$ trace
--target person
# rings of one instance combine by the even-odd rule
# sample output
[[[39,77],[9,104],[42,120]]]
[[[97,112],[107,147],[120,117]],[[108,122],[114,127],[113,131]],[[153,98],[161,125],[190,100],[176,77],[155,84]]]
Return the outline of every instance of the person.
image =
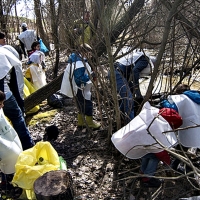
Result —
[[[22,32],[19,36],[18,34],[18,39],[20,40],[20,44],[24,53],[25,58],[26,58],[28,54],[28,58],[30,55],[31,50],[32,52],[31,45],[32,45],[34,41],[38,41],[39,39],[39,38],[36,33],[35,30],[29,30],[27,24],[25,23],[23,23],[21,24]],[[27,51],[27,53],[25,52]],[[26,48],[26,51],[25,50]]]
[[[6,100],[4,101],[4,105],[3,110],[5,115],[11,122],[13,126],[19,137],[22,144],[23,150],[25,150],[34,146],[34,142],[26,126],[26,125],[24,117],[24,110],[23,89],[24,85],[21,61],[10,51],[3,47],[0,47],[0,55],[1,59],[0,68],[1,73],[0,74],[0,90],[4,92],[6,96]]]
[[[16,57],[20,60],[22,60],[22,55],[23,53],[21,47],[19,45],[15,45],[11,46],[12,45],[7,45],[6,38],[6,37],[5,33],[4,33],[0,31],[0,47],[2,47],[6,48],[14,53]]]
[[[120,101],[120,109],[124,115],[124,120],[125,124],[129,123],[134,117],[135,115],[134,111],[136,107],[136,105],[134,104],[139,104],[143,99],[143,98],[140,91],[139,84],[140,73],[146,68],[148,68],[145,73],[148,73],[145,75],[149,75],[151,70],[150,68],[154,66],[153,65],[152,59],[155,63],[155,57],[146,57],[143,52],[134,51],[136,52],[132,52],[125,56],[119,59],[114,63],[115,75],[116,81],[117,91],[121,98]],[[134,77],[134,81],[132,81],[132,74]],[[134,95],[134,94],[134,91],[136,95],[136,99]],[[135,88],[135,91],[134,90],[133,88]],[[135,102],[133,100],[135,99]]]
[[[5,33],[0,31],[0,47],[3,47],[7,49],[13,53],[19,60],[20,58],[18,51],[16,50],[17,49],[10,45],[7,45],[6,37]]]
[[[25,73],[25,78],[32,83],[35,89],[37,90],[41,88],[42,87],[47,84],[46,80],[45,67],[46,69],[45,62],[45,56],[43,52],[36,50],[35,52],[30,55],[29,60],[30,65],[29,66]]]
[[[131,71],[131,69],[130,65],[128,66],[122,65],[119,63],[114,63],[115,72],[114,70],[116,80],[117,92],[120,96],[120,103],[119,101],[120,107],[120,111],[124,114],[123,119],[124,124],[126,124],[130,122],[134,117],[134,106],[133,95],[128,82]]]
[[[185,128],[188,127],[195,126],[195,125],[200,123],[200,94],[198,91],[190,89],[189,85],[180,83],[176,88],[174,92],[174,94],[170,95],[167,97],[162,97],[161,99],[160,106],[163,107],[171,108],[175,110],[180,114],[183,119],[182,130],[178,130],[178,136],[180,143],[187,152],[192,155],[191,159],[196,157],[196,151],[200,146],[200,137],[199,133],[200,129],[199,127],[191,128]],[[177,159],[176,158],[172,164],[172,168],[176,170],[178,170],[178,166],[181,160]]]
[[[183,124],[181,128],[193,126],[200,123],[200,114],[199,116],[200,110],[200,94],[199,92],[195,90],[191,90],[189,86],[186,84],[179,84],[176,88],[174,94],[170,95],[167,97],[163,99],[161,99],[161,107],[167,107],[175,109],[181,116],[183,119]],[[200,138],[199,133],[200,127],[195,127],[197,128],[189,128],[181,130],[178,131],[178,136],[181,144],[185,147],[194,147],[198,148],[200,145]]]
[[[21,143],[17,134],[12,127],[5,117],[3,111],[2,113],[2,109],[4,106],[4,102],[6,98],[6,97],[5,93],[0,90],[0,103],[1,127],[1,131],[3,134],[6,129],[6,133],[9,138],[1,138],[1,149],[0,153],[1,157],[0,163],[1,173],[1,181],[0,185],[1,189],[1,194],[2,194],[6,191],[4,190],[9,190],[14,189],[14,191],[19,194],[14,195],[18,197],[22,192],[22,188],[21,190],[15,188],[9,183],[12,179],[13,178],[13,174],[15,171],[15,166],[18,156],[22,151],[22,148]],[[13,145],[13,149],[11,146],[9,145]]]
[[[100,128],[101,124],[98,123],[93,120],[93,107],[91,92],[92,83],[91,78],[94,77],[94,73],[91,69],[91,68],[86,59],[90,59],[92,49],[91,48],[88,44],[84,44],[80,46],[80,51],[78,52],[74,52],[69,56],[68,63],[69,63],[66,68],[64,74],[61,86],[60,92],[65,95],[71,97],[75,97],[79,112],[78,115],[78,127],[83,127],[87,125],[90,128],[96,129]]]
[[[31,46],[31,50],[33,50],[29,53],[30,55],[29,56],[36,51],[40,51],[40,42],[38,41],[34,41]]]
[[[141,160],[142,160],[141,164],[140,173],[149,176],[144,176],[141,178],[141,182],[144,187],[158,187],[161,185],[162,181],[153,177],[155,175],[159,162],[162,161],[165,166],[169,169],[169,167],[171,163],[171,159],[169,154],[166,150],[162,150],[164,151],[153,153],[149,153],[142,157]],[[161,108],[159,111],[159,113],[170,125],[172,129],[176,129],[180,127],[181,126],[183,121],[182,120],[181,116],[175,110],[171,108]]]
[[[76,44],[77,42],[77,46],[81,44],[87,43],[85,44],[91,44],[91,40],[93,32],[91,31],[93,30],[92,25],[90,21],[90,13],[89,11],[85,11],[83,16],[82,18],[75,21],[74,24],[74,32],[77,37]]]
[[[31,54],[32,54],[36,51],[40,51],[40,42],[38,41],[36,41],[32,43],[31,47],[32,51],[29,53],[29,57],[30,57]],[[30,65],[31,63],[30,58],[28,60],[27,65]],[[43,63],[44,63],[44,62],[43,61]]]
[[[119,59],[117,59],[115,63],[116,69],[118,69],[124,73],[125,72],[126,73],[125,77],[127,80],[129,84],[128,84],[133,94],[133,98],[134,96],[138,101],[142,99],[143,99],[143,97],[140,90],[139,83],[140,75],[144,72],[145,75],[150,75],[153,68],[154,68],[154,64],[156,60],[156,58],[152,56],[150,56],[141,51],[137,50],[136,51],[132,51]],[[130,76],[130,73],[132,73],[132,76]],[[125,51],[129,51],[128,49]]]
[[[146,102],[143,107],[140,113],[131,121],[125,126],[120,129],[112,135],[111,140],[116,148],[125,156],[130,159],[141,159],[140,173],[144,175],[141,178],[141,184],[147,187],[159,187],[162,183],[154,177],[158,166],[158,162],[162,161],[168,166],[170,163],[170,158],[168,154],[165,150],[169,149],[177,143],[177,139],[175,134],[172,129],[172,127],[179,127],[182,123],[182,119],[178,113],[172,109],[168,108],[161,109],[151,106],[149,102]],[[162,133],[166,131],[169,132],[169,135]]]

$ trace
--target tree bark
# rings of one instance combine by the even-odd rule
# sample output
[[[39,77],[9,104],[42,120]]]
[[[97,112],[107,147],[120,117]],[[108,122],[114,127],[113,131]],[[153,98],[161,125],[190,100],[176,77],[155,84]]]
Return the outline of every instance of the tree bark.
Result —
[[[118,37],[129,24],[130,26],[130,23],[133,19],[139,12],[143,7],[145,2],[144,0],[135,0],[132,4],[131,6],[119,21],[114,27],[110,34],[111,38],[110,39],[112,45],[115,41],[116,41]],[[97,51],[98,56],[100,56],[104,53],[106,52],[105,40],[101,39],[103,40],[97,45],[98,53]]]
[[[36,17],[36,23],[38,28],[37,32],[39,32],[38,36],[42,39],[45,45],[49,48],[49,44],[48,40],[49,42],[48,34],[46,34],[43,28],[43,24],[42,22],[43,18],[41,14],[41,4],[40,0],[35,0],[34,3],[34,9]]]
[[[153,88],[153,84],[158,73],[160,63],[164,52],[166,47],[167,42],[171,28],[171,24],[172,20],[177,12],[178,7],[186,0],[177,0],[175,1],[174,1],[173,5],[167,17],[167,18],[164,31],[163,34],[162,41],[157,57],[156,62],[153,73],[152,72],[151,78],[148,89],[147,90],[145,98],[143,102],[146,102],[148,100],[152,93]],[[141,106],[138,112],[140,112],[142,105]]]
[[[51,171],[46,173],[40,177],[34,182],[34,186],[33,186],[36,198],[38,199],[36,200],[72,200],[74,199],[74,195],[72,181],[71,175],[67,171],[63,170],[57,170],[55,171]]]
[[[26,98],[25,97],[24,103],[25,111],[27,112],[35,106],[39,104],[49,96],[53,94],[59,90],[60,90],[61,85],[62,81],[63,74],[64,72],[62,74],[46,85],[35,92],[31,94],[31,95]]]

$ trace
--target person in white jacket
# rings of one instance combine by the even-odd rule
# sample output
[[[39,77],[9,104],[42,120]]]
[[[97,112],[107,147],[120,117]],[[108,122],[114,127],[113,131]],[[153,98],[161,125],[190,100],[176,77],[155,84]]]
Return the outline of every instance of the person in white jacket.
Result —
[[[45,56],[43,52],[36,50],[35,52],[31,54],[29,58],[30,64],[28,68],[25,73],[25,76],[27,80],[31,82],[36,90],[40,89],[42,87],[47,84],[46,80],[45,67]]]
[[[6,117],[8,117],[12,124],[19,137],[22,144],[23,150],[25,150],[34,146],[34,142],[26,125],[24,117],[24,99],[23,94],[24,82],[22,70],[22,66],[21,61],[17,58],[15,54],[17,52],[11,46],[7,45],[3,45],[1,46],[0,47],[0,61],[1,59],[0,66],[0,90],[4,92],[6,96],[6,101],[5,99],[3,110]],[[2,34],[0,32],[0,38]]]
[[[126,55],[115,61],[115,69],[122,73],[123,75],[127,80],[129,84],[130,88],[134,95],[133,96],[137,99],[143,99],[143,97],[140,90],[139,83],[140,76],[143,74],[144,75],[150,75],[153,70],[155,61],[156,61],[156,57],[150,56],[142,51],[136,50],[137,51],[132,51]],[[132,84],[130,80],[134,80]],[[132,72],[132,78],[130,75]],[[129,51],[128,49],[125,51]],[[128,52],[123,52],[126,53]]]
[[[77,53],[72,53],[69,57],[69,61],[68,59],[69,64],[67,65],[63,78],[60,92],[65,95],[69,97],[75,97],[79,111],[78,118],[78,126],[81,127],[88,126],[91,128],[96,129],[100,128],[101,124],[98,123],[93,120],[93,104],[91,98],[91,92],[92,82],[90,78],[94,75],[90,66],[86,59],[91,50],[91,46],[85,44],[80,46],[81,51],[80,49],[81,54]]]
[[[20,44],[24,53],[25,58],[26,58],[28,53],[28,58],[30,55],[31,50],[32,52],[31,46],[33,42],[38,40],[38,37],[35,30],[31,30],[31,28],[29,31],[27,24],[25,23],[23,23],[21,24],[22,32],[19,36],[18,34],[18,39],[20,40]],[[27,53],[25,52],[27,51]],[[25,50],[26,48],[26,51]]]

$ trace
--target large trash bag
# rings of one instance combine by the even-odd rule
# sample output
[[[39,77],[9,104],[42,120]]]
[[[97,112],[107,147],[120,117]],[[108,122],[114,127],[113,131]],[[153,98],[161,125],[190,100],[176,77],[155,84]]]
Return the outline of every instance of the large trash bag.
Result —
[[[59,170],[60,168],[60,163],[58,154],[49,142],[37,142],[35,146],[31,148],[20,153],[15,166],[15,171],[16,171],[12,181],[13,185],[15,185],[26,190],[33,190],[33,185],[34,181],[45,173],[49,171],[55,170]]]
[[[3,112],[3,109],[0,109],[0,168],[3,173],[7,174],[11,174],[15,172],[15,165],[17,161],[19,155],[22,151],[22,148],[20,140],[17,133],[6,118]]]
[[[28,97],[29,95],[36,91],[36,90],[33,85],[34,84],[30,83],[24,76],[24,91],[23,89],[24,93],[24,98]],[[37,105],[36,106],[32,108],[32,109],[25,113],[28,114],[33,114],[39,111],[40,107],[41,106]]]
[[[177,140],[176,136],[168,122],[159,114],[159,109],[151,106],[149,102],[146,102],[143,107],[140,113],[133,120],[113,134],[111,140],[117,149],[125,156],[131,159],[136,159],[140,158],[149,153],[158,153],[162,151],[166,148],[169,148],[177,144]],[[149,132],[147,131],[149,127]]]

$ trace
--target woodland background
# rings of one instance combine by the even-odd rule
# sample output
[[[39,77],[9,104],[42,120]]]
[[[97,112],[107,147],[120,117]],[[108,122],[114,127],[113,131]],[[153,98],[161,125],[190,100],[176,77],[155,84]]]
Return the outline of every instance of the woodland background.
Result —
[[[119,52],[122,48],[131,47],[130,51],[138,48],[145,51],[149,51],[158,58],[157,59],[154,70],[151,75],[151,78],[147,86],[144,101],[151,100],[154,95],[155,82],[162,82],[162,91],[158,88],[155,93],[165,92],[168,94],[172,93],[178,83],[182,82],[187,83],[193,88],[199,90],[199,67],[200,59],[199,55],[200,19],[200,1],[196,0],[132,0],[127,1],[123,0],[56,0],[33,0],[35,1],[22,0],[18,1],[12,0],[6,1],[0,0],[0,22],[1,30],[7,34],[8,44],[15,45],[19,45],[16,36],[21,32],[20,25],[22,22],[26,22],[30,28],[37,30],[38,34],[49,49],[52,43],[54,47],[47,56],[49,59],[50,70],[48,78],[48,84],[25,99],[25,107],[27,111],[44,100],[50,95],[58,91],[60,87],[65,63],[70,52],[74,50],[75,39],[73,29],[75,19],[81,18],[86,10],[90,11],[91,17],[91,21],[94,26],[94,34],[90,44],[93,50],[94,59],[90,61],[91,64],[98,77],[98,83],[94,88],[94,93],[96,97],[96,105],[98,112],[98,116],[102,123],[102,128],[106,133],[106,144],[110,145],[110,136],[121,127],[121,122],[118,99],[115,81],[113,64],[119,56]],[[27,5],[31,5],[31,9],[23,10],[24,15],[20,17],[17,8],[22,1]],[[189,191],[199,192],[199,185],[194,186],[189,180],[188,182],[191,187]],[[109,69],[111,76],[111,81],[108,83],[106,76]],[[193,173],[199,174],[198,168],[192,164]],[[30,12],[33,12],[34,19],[29,19]],[[170,179],[178,179],[182,177],[176,176]],[[188,180],[190,176],[186,174],[184,177]],[[115,159],[116,162],[120,160],[118,155]],[[128,161],[124,158],[120,158],[126,163]],[[149,198],[154,198],[148,193]],[[187,156],[185,160],[191,160]],[[139,176],[135,173],[135,177]]]

